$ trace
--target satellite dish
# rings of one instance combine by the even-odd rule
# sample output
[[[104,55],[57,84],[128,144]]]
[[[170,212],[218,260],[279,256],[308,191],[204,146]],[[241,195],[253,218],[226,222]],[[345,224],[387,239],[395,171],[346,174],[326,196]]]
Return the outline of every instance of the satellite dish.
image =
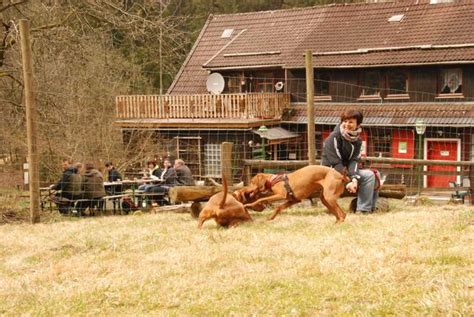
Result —
[[[225,81],[223,77],[220,73],[213,73],[208,76],[206,85],[207,89],[210,93],[218,95],[219,94],[224,90],[225,85]]]
[[[280,81],[275,84],[275,88],[277,91],[281,91],[283,89],[284,85],[285,84],[281,81]]]

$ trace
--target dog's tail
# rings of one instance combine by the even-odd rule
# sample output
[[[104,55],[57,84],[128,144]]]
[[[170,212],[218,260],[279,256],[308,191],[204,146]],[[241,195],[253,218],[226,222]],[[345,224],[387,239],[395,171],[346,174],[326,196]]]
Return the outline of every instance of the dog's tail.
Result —
[[[223,198],[220,204],[219,203],[219,208],[222,209],[224,207],[227,195],[228,187],[227,181],[225,176],[223,175],[222,174],[223,188]]]

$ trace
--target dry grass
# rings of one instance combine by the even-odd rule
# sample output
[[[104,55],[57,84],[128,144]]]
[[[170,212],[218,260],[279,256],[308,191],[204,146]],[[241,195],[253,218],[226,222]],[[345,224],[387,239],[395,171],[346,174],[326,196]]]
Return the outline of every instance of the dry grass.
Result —
[[[366,216],[350,214],[343,225],[334,225],[334,218],[314,209],[292,209],[272,222],[263,221],[265,215],[257,214],[255,222],[227,230],[219,229],[211,220],[201,232],[196,229],[196,221],[186,214],[164,214],[95,218],[36,225],[20,224],[0,226],[0,315],[32,314],[37,315],[144,315],[251,315],[472,315],[474,296],[473,264],[474,212],[472,207],[460,206],[411,207],[399,204],[393,212]]]

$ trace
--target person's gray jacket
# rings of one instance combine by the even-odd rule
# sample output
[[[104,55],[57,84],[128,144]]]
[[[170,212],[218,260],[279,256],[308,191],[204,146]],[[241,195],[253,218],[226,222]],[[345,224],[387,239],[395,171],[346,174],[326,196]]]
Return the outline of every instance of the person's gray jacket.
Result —
[[[195,184],[192,174],[191,170],[185,165],[179,166],[181,167],[176,168],[178,186],[191,186]]]
[[[353,142],[344,139],[340,131],[340,125],[337,125],[334,130],[324,142],[324,146],[323,151],[321,164],[325,166],[332,167],[342,173],[345,166],[348,170],[349,178],[360,178],[357,174],[358,164],[360,158],[362,142],[360,138],[357,141]]]

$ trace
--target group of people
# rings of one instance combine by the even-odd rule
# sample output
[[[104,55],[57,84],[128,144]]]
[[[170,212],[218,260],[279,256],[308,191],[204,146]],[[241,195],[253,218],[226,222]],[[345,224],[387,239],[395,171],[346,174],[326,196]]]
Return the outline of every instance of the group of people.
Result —
[[[107,181],[116,183],[106,187],[104,185],[104,178],[102,174],[96,167],[94,163],[89,162],[84,164],[80,163],[75,163],[69,158],[64,158],[62,162],[63,173],[61,179],[57,183],[50,186],[51,189],[57,191],[54,201],[58,204],[60,213],[69,213],[74,201],[80,200],[76,205],[76,210],[80,213],[89,208],[101,207],[103,197],[107,195],[114,195],[121,194],[123,190],[123,186],[120,182],[123,178],[112,162],[108,161],[105,162],[105,167],[107,171]],[[155,161],[151,161],[147,162],[148,169],[143,178],[145,180],[150,180],[152,183],[141,185],[138,189],[146,193],[166,193],[171,186],[188,185],[194,185],[192,173],[182,159],[176,159],[173,166],[169,158],[165,158],[160,168]],[[166,202],[161,199],[158,203],[163,204]]]
[[[88,162],[84,164],[80,163],[75,163],[69,158],[64,158],[62,162],[63,173],[59,182],[50,186],[51,189],[57,191],[55,198],[61,213],[68,213],[75,200],[80,200],[76,207],[79,213],[89,208],[99,207],[102,199],[107,194],[105,190],[103,175],[96,167],[94,163]],[[119,180],[121,177],[120,173],[116,170],[111,162],[106,162],[106,166],[109,172],[109,179]]]
[[[172,165],[170,158],[165,158],[160,166],[156,164],[156,161],[152,160],[147,162],[147,170],[145,173],[144,177],[152,180],[152,183],[148,184],[144,184],[138,187],[138,190],[145,194],[162,194],[168,192],[169,188],[176,186],[190,186],[194,185],[194,179],[190,170],[182,159],[176,159]],[[161,205],[169,203],[163,199],[163,195],[155,195],[155,201]]]

